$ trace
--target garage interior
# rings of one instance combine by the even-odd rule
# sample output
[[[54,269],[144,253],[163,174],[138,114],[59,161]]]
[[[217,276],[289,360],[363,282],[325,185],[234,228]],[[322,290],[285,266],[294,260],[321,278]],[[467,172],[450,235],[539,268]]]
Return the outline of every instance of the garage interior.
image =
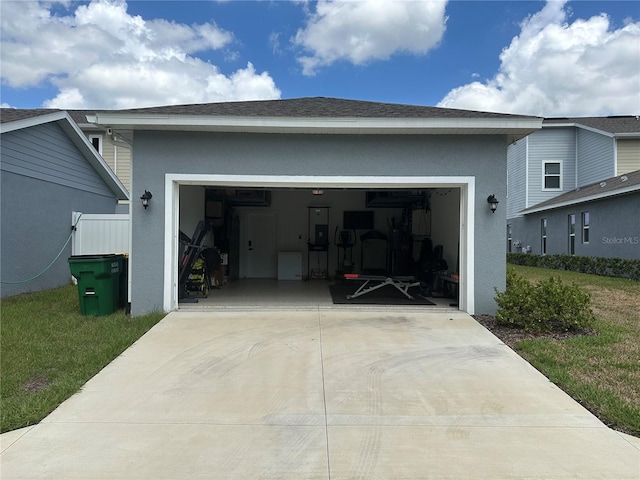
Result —
[[[274,306],[333,305],[331,290],[338,284],[355,294],[363,275],[389,277],[417,277],[409,291],[414,301],[397,302],[384,296],[394,287],[388,285],[357,298],[362,303],[369,303],[370,298],[389,305],[420,303],[421,298],[436,307],[457,307],[460,230],[460,188],[387,189],[329,188],[234,188],[212,185],[180,185],[179,190],[179,308],[206,308],[237,305]],[[358,279],[345,279],[345,274],[360,275]],[[188,254],[195,258],[187,263]]]

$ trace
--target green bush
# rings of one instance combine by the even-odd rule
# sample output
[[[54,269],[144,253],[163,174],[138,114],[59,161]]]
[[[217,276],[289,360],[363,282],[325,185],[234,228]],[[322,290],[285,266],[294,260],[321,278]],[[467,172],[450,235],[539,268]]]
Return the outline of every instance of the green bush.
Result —
[[[519,253],[507,253],[507,262],[512,264],[553,269],[558,269],[605,276],[628,278],[635,280],[640,280],[640,260],[616,258],[595,257],[568,255],[564,254],[546,255],[542,255]]]
[[[517,275],[512,269],[507,269],[506,290],[500,293],[496,288],[496,295],[495,299],[499,307],[496,316],[498,323],[524,329],[526,331],[540,333],[554,330],[565,331],[586,329],[592,324],[594,317],[590,307],[591,299],[590,294],[574,284],[569,285],[565,284],[558,278],[553,276],[534,285],[524,278]]]

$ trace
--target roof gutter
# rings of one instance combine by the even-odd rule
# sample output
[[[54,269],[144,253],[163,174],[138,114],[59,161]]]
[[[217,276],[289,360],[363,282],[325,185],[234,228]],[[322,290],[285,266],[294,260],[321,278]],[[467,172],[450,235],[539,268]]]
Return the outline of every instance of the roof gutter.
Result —
[[[510,119],[498,118],[416,118],[310,117],[251,117],[187,115],[137,114],[97,113],[87,116],[88,121],[100,125],[137,130],[195,130],[229,132],[296,133],[313,133],[376,134],[382,133],[397,134],[507,134],[520,138],[542,128],[542,118],[533,117]]]
[[[627,133],[620,133],[614,134],[614,138],[629,139],[640,139],[640,132],[629,132]]]
[[[595,194],[580,198],[557,203],[540,207],[532,207],[520,212],[524,215],[543,212],[560,208],[607,198],[620,195],[632,193],[637,191],[640,192],[640,184],[637,184],[626,187],[602,193]]]

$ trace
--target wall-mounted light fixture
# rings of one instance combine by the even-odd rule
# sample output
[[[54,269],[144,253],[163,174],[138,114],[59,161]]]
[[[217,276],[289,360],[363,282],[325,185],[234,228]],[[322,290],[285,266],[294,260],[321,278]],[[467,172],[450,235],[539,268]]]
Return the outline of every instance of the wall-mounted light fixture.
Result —
[[[492,195],[488,196],[487,201],[490,205],[491,212],[494,213],[495,213],[496,210],[499,202],[496,198],[494,194],[490,194]]]
[[[324,190],[320,189],[313,189],[312,192],[313,195],[322,195],[324,194]]]
[[[140,197],[142,204],[145,209],[146,210],[149,205],[149,202],[152,197],[152,193],[146,190],[145,190],[144,194]]]

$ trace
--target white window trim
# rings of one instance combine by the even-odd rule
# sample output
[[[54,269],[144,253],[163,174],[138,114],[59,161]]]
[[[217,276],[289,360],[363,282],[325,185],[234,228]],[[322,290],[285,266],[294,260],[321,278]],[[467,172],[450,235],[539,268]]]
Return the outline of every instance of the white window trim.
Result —
[[[93,146],[93,139],[97,138],[99,141],[98,153],[102,156],[103,152],[103,150],[104,136],[100,134],[91,134],[89,135],[88,136],[89,141]]]
[[[577,219],[575,214],[568,214],[567,221],[568,219],[567,229],[568,227],[568,255],[575,255],[575,241],[576,233]],[[571,225],[573,225],[573,234],[571,231]],[[572,251],[572,238],[573,240],[573,253]],[[572,215],[573,217],[573,224],[571,220]]]
[[[563,162],[560,160],[556,160],[552,161],[542,161],[542,191],[551,191],[556,192],[562,190],[563,182]],[[559,164],[560,168],[559,179],[559,188],[545,188],[546,171],[545,166],[548,164]],[[552,175],[555,176],[555,174]]]
[[[590,213],[587,211],[581,213],[581,223],[582,231],[581,236],[582,244],[589,244],[589,240],[585,241],[585,231],[589,231],[589,239],[590,237]],[[585,225],[585,214],[589,215],[589,223]]]
[[[547,236],[548,225],[548,221],[546,217],[545,218],[541,218],[540,224],[541,232],[541,254],[546,256],[547,252],[547,246],[548,246],[547,242],[548,234]]]

